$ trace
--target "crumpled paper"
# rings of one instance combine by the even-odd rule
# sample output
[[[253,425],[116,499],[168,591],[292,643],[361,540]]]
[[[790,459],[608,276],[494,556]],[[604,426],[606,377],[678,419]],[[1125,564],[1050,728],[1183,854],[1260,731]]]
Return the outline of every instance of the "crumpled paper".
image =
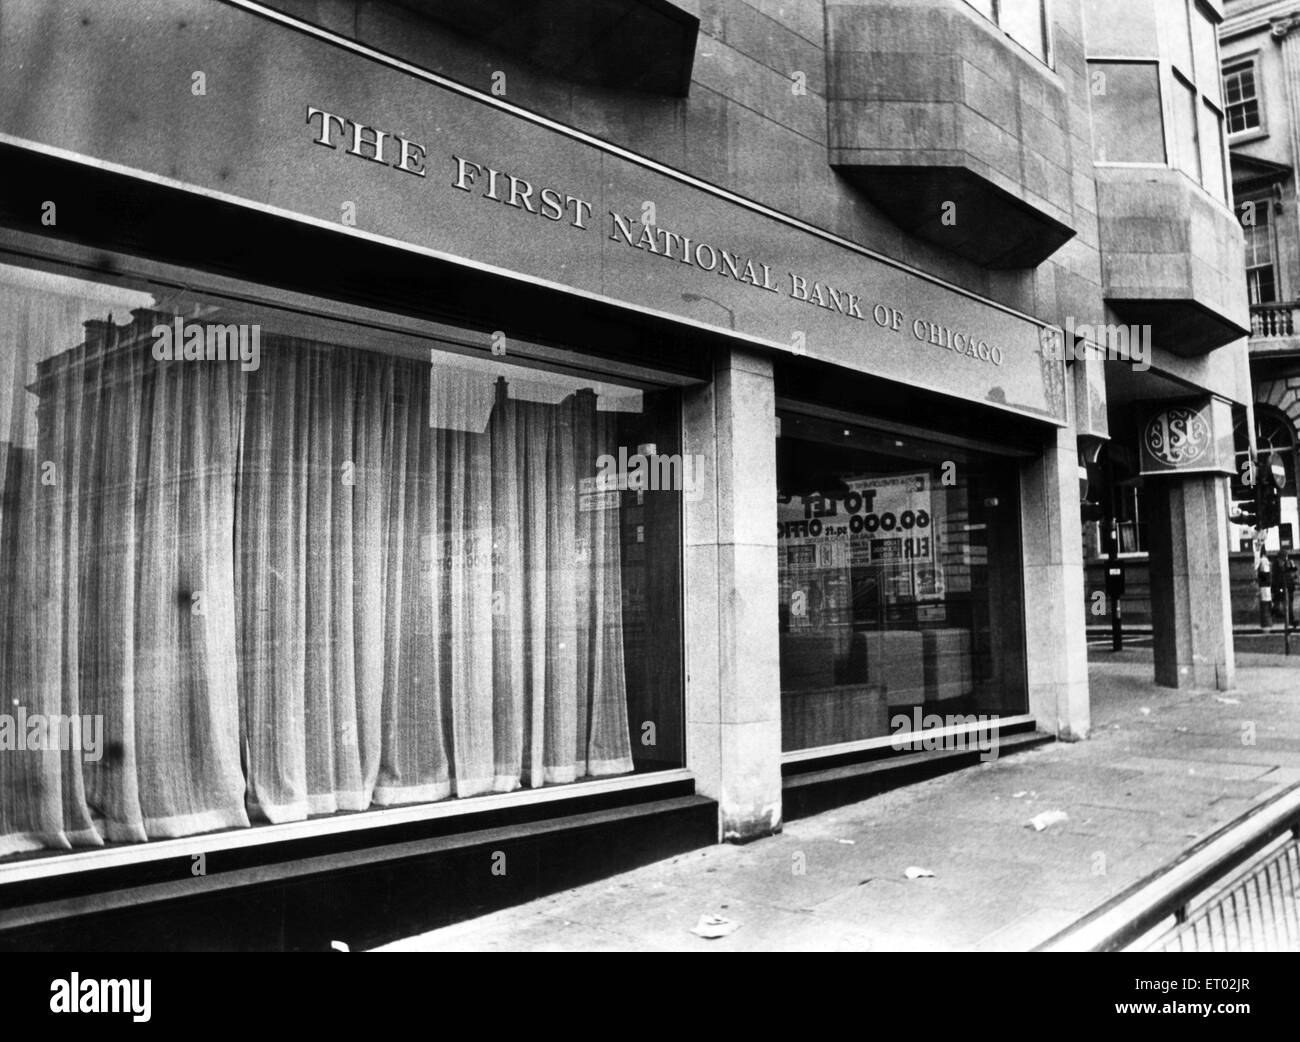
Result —
[[[701,915],[696,925],[690,932],[704,939],[716,939],[727,936],[739,928],[740,924],[720,916],[706,914]]]

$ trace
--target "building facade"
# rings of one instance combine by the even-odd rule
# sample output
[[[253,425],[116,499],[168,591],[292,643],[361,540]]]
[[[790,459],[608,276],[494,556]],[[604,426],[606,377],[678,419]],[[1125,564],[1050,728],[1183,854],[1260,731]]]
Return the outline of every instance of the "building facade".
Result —
[[[305,946],[369,914],[368,939],[529,894],[660,850],[772,834],[791,813],[974,757],[975,752],[1090,733],[1085,634],[1101,594],[1084,559],[1121,549],[1126,491],[1141,486],[1159,683],[1227,688],[1233,680],[1227,513],[1233,427],[1250,404],[1241,230],[1229,207],[1215,3],[1198,0],[604,0],[594,3],[252,0],[0,0],[0,287],[0,440],[4,440],[0,670],[21,714],[0,737],[0,886],[10,899],[0,942],[58,944],[87,933],[153,938],[183,908],[190,935],[232,944]]]
[[[1295,108],[1295,92],[1300,83],[1300,58],[1295,49],[1300,10],[1284,4],[1231,0],[1220,32],[1231,170],[1236,208],[1247,241],[1245,262],[1251,313],[1250,362],[1254,392],[1255,436],[1260,457],[1280,462],[1286,477],[1281,499],[1281,524],[1264,534],[1262,551],[1280,565],[1280,555],[1293,549],[1300,524],[1296,493],[1296,448],[1300,417],[1300,340],[1294,303],[1300,294],[1300,223],[1295,175],[1300,124]],[[1271,613],[1282,622],[1284,567],[1278,567]],[[1234,529],[1235,549],[1250,549],[1252,532]],[[1248,591],[1235,598],[1248,618],[1255,609]]]

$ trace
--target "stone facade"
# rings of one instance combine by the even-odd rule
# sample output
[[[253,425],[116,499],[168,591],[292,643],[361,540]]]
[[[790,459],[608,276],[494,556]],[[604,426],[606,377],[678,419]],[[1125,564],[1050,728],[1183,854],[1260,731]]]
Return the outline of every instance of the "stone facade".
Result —
[[[1136,446],[1136,421],[1152,403],[1185,397],[1243,404],[1248,401],[1240,234],[1225,201],[1168,165],[1097,163],[1088,19],[1117,8],[1101,0],[1050,0],[1043,53],[1036,55],[966,0],[611,0],[592,4],[610,22],[611,41],[664,49],[663,74],[631,60],[626,80],[593,42],[565,41],[576,5],[555,5],[555,22],[535,14],[536,51],[527,33],[494,31],[493,22],[520,15],[508,0],[436,5],[415,0],[266,0],[262,5],[186,0],[186,17],[277,14],[253,58],[340,101],[293,97],[277,108],[255,93],[268,121],[292,119],[301,128],[301,106],[361,99],[442,132],[437,105],[476,114],[461,125],[462,141],[493,122],[491,150],[592,185],[592,199],[616,180],[623,195],[653,184],[643,228],[750,229],[747,249],[810,272],[841,264],[874,291],[886,267],[904,296],[934,301],[888,350],[869,357],[863,344],[882,322],[870,303],[858,314],[836,313],[844,354],[832,361],[747,331],[738,301],[769,299],[756,280],[731,305],[661,279],[661,255],[647,268],[625,267],[619,289],[604,232],[575,273],[503,265],[498,249],[549,262],[548,224],[495,194],[492,213],[530,222],[528,233],[483,216],[476,241],[457,254],[436,223],[395,230],[411,172],[381,171],[388,178],[374,198],[388,224],[338,241],[387,251],[394,268],[410,264],[382,304],[441,315],[417,262],[455,269],[475,322],[495,321],[511,301],[503,285],[578,326],[598,310],[616,339],[623,326],[644,332],[644,342],[707,359],[706,377],[684,379],[684,451],[705,457],[707,495],[684,506],[685,758],[699,792],[719,802],[718,838],[743,842],[782,827],[782,750],[775,412],[783,399],[997,457],[1017,501],[1002,535],[1022,550],[1023,639],[1028,708],[1040,730],[1070,741],[1089,735],[1080,469],[1100,441]],[[1226,686],[1233,675],[1226,567],[1201,568],[1187,562],[1222,550],[1226,477],[1179,474],[1166,479],[1152,602],[1179,605],[1159,621],[1157,678]],[[306,215],[313,234],[344,235],[313,211],[310,157],[335,161],[329,173],[368,192],[383,161],[301,140],[275,143],[241,167],[214,166],[208,150],[219,154],[231,127],[205,128],[201,149],[177,134],[178,167],[153,172],[155,180],[213,177],[233,210],[253,197],[286,223]],[[1139,368],[1133,361],[1048,357],[1044,330],[1128,321],[1159,326],[1150,355]],[[1024,364],[1016,374],[954,351],[940,354],[945,311],[1019,333]],[[117,146],[139,132],[133,121],[107,146],[95,126],[62,127],[51,97],[11,117],[30,136],[81,133],[81,148]],[[607,348],[568,342],[551,326],[530,333],[569,365]],[[347,53],[349,76],[326,80],[330,54],[301,63],[303,35]],[[961,362],[991,386],[924,383],[924,368]],[[1013,409],[1014,379],[1050,384],[1050,409]],[[64,17],[63,38],[88,47],[107,47],[95,21]],[[649,304],[625,290],[628,270],[670,288]],[[639,42],[615,32],[620,19],[665,15]],[[1146,60],[1167,68],[1165,35],[1153,37]],[[106,5],[132,29],[136,1]],[[1218,19],[1216,4],[1183,7],[1200,19]],[[1129,0],[1131,14],[1157,11],[1156,0]],[[713,319],[680,304],[713,304]]]

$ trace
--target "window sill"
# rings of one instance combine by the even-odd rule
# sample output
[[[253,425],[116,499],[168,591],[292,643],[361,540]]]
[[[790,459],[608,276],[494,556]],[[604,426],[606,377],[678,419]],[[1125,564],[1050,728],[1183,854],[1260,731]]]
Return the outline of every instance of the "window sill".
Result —
[[[1265,128],[1256,128],[1232,134],[1227,136],[1227,143],[1229,148],[1268,138],[1270,136],[1268,132]]]
[[[569,800],[693,780],[694,774],[685,767],[559,785],[392,808],[383,808],[279,824],[260,824],[249,828],[66,853],[42,852],[0,865],[0,892],[9,885],[82,873],[141,866],[178,858],[188,863],[194,856],[382,829]]]
[[[332,941],[344,937],[353,949],[371,948],[623,871],[717,842],[717,804],[693,792],[693,781],[671,782],[622,796],[578,798],[543,815],[484,813],[448,829],[400,830],[358,848],[326,843],[281,843],[252,857],[227,856],[210,872],[192,876],[186,864],[41,881],[6,892],[5,911],[0,914],[0,951],[57,951],[330,950]],[[509,855],[510,873],[488,874],[487,865]]]

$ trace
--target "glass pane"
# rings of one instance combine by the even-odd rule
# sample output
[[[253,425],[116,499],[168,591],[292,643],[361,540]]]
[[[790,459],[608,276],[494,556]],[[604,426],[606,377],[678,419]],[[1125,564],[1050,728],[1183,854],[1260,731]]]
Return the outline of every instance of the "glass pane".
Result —
[[[1198,6],[1194,2],[1191,6],[1191,24],[1195,57],[1195,81],[1200,90],[1217,105],[1221,104],[1218,48],[1215,27]]]
[[[1088,67],[1095,157],[1098,161],[1159,163],[1165,160],[1157,65],[1153,63],[1090,62]]]
[[[150,839],[523,788],[681,765],[680,499],[695,493],[700,461],[680,457],[680,395],[507,363],[487,350],[455,354],[440,342],[138,281],[112,283],[0,262],[0,691],[26,720],[62,721],[63,747],[0,754],[0,855]]]
[[[1245,242],[1245,257],[1248,268],[1272,263],[1272,237],[1270,225],[1271,216],[1269,203],[1267,199],[1243,201],[1238,207],[1238,215],[1243,227]]]
[[[1043,0],[1000,0],[999,11],[1000,25],[1009,36],[1040,59],[1045,61],[1047,54],[1044,32],[1042,4]]]
[[[1258,128],[1260,123],[1258,104],[1254,99],[1237,105],[1230,105],[1228,109],[1228,132],[1234,134]]]
[[[1195,90],[1175,76],[1174,81],[1174,115],[1175,121],[1174,134],[1175,150],[1174,165],[1199,183],[1201,178],[1201,161],[1199,141],[1197,104]]]
[[[993,4],[993,0],[964,0],[969,5],[991,20],[994,18]]]
[[[1246,63],[1227,66],[1223,77],[1226,102],[1233,104],[1255,97],[1255,83],[1253,63]]]
[[[1264,267],[1248,268],[1248,281],[1249,299],[1251,304],[1263,304],[1277,302],[1274,268],[1271,264]]]
[[[1252,61],[1226,66],[1223,78],[1223,95],[1227,103],[1227,123],[1229,134],[1259,127],[1259,110],[1256,96],[1255,67]]]
[[[1202,163],[1204,186],[1208,192],[1221,202],[1225,200],[1224,156],[1222,132],[1222,116],[1207,102],[1202,105],[1201,114],[1200,140],[1202,151]]]
[[[783,748],[790,750],[879,737],[912,729],[916,718],[932,712],[997,716],[1023,712],[1026,708],[1016,466],[1007,461],[798,416],[783,416],[778,448],[778,556]]]
[[[1189,10],[1192,0],[1155,0],[1155,6],[1160,22],[1160,30],[1168,56],[1182,73],[1190,79],[1195,75],[1192,59],[1192,42]],[[1122,26],[1128,16],[1120,12],[1118,25]],[[1127,0],[1114,0],[1119,5],[1124,5]]]

